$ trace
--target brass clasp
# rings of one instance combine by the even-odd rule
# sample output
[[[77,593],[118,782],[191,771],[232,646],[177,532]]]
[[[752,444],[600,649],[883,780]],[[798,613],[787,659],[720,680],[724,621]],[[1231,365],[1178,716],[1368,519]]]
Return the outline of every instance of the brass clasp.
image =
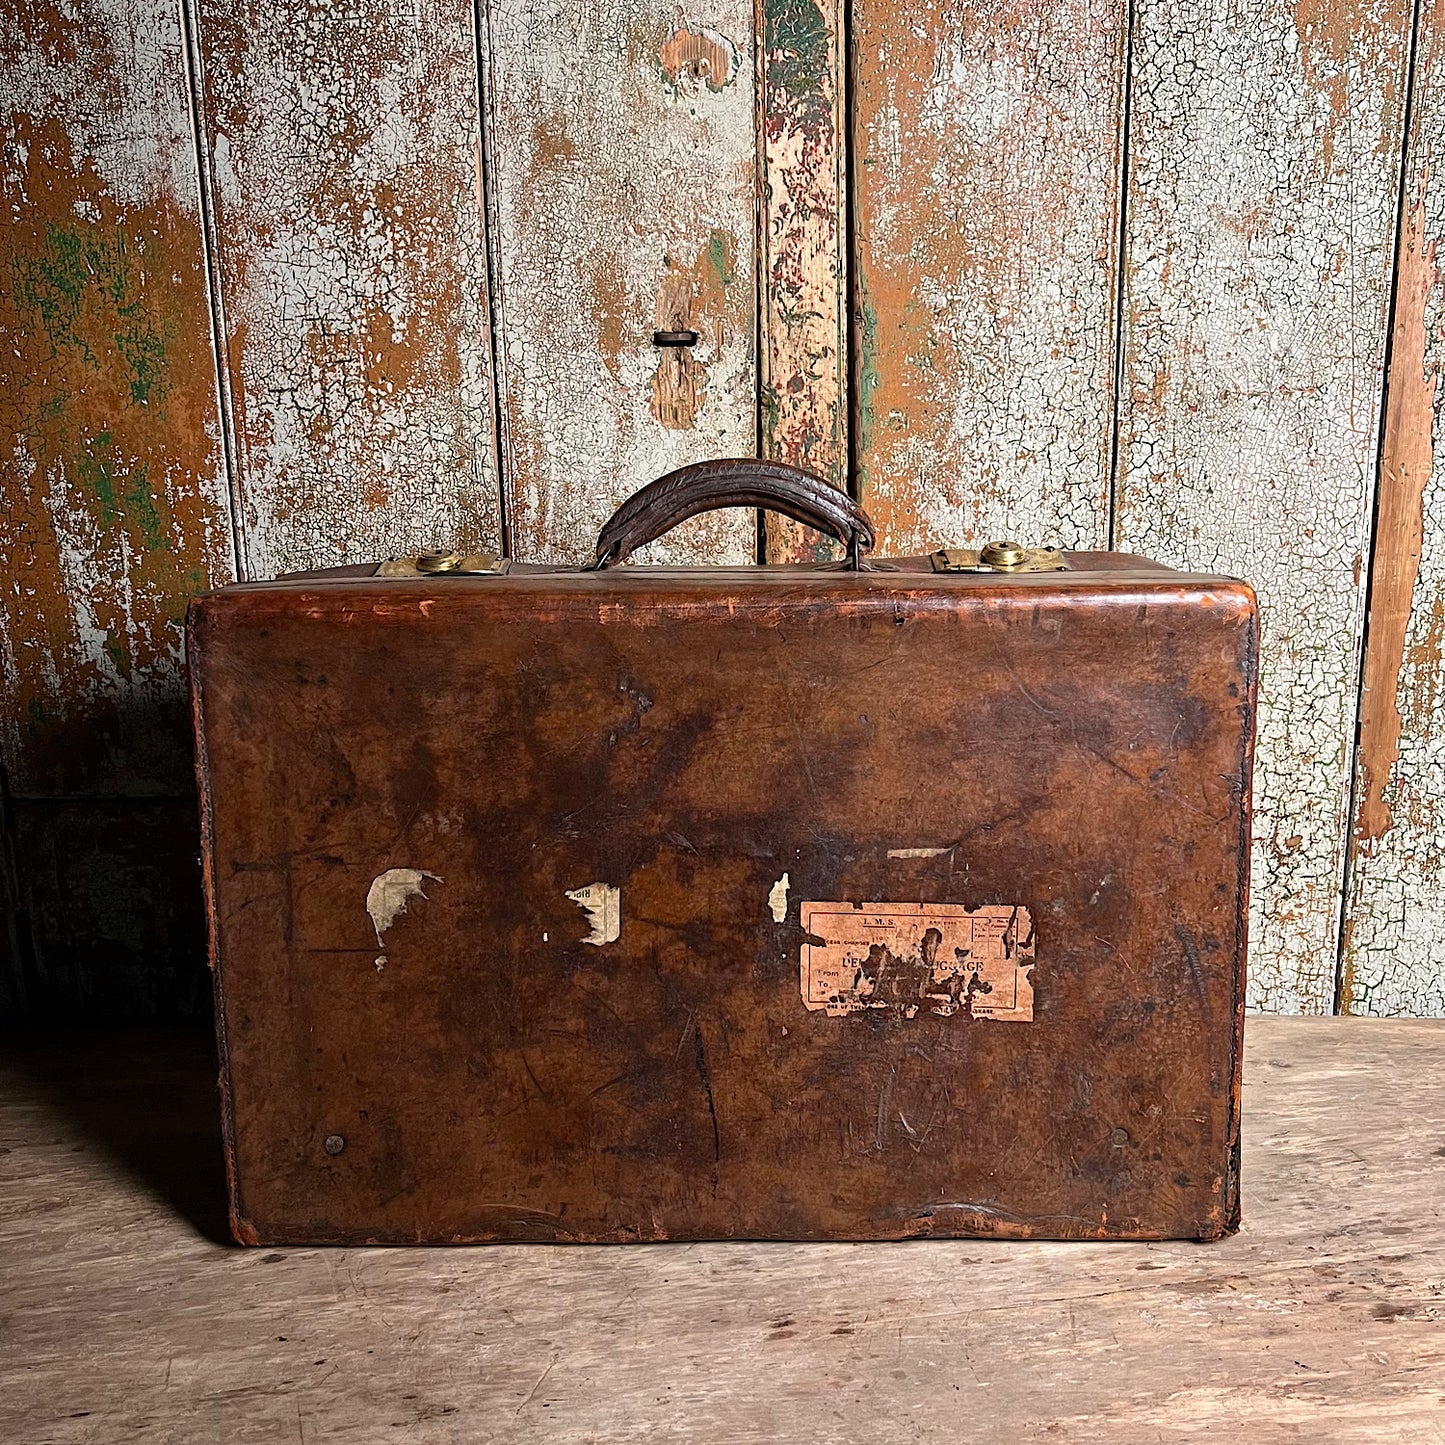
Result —
[[[451,551],[423,553],[417,556],[393,559],[382,563],[376,575],[380,577],[452,576],[503,575],[510,569],[510,561],[490,553],[466,554]]]
[[[930,561],[934,572],[947,573],[965,572],[978,573],[1031,573],[1070,570],[1061,549],[1056,547],[1029,548],[1013,541],[1001,540],[988,542],[980,549],[944,548],[931,554]]]

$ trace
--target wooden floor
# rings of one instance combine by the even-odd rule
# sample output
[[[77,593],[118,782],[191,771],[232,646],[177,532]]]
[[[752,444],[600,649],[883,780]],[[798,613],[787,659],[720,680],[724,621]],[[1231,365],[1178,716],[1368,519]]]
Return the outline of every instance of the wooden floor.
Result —
[[[0,1440],[12,1445],[58,1442],[284,1442],[675,1441],[1180,1441],[1445,1441],[1445,1022],[1256,1018],[1247,1028],[1244,1231],[1219,1245],[1058,1245],[926,1241],[892,1245],[508,1246],[445,1250],[242,1250],[226,1244],[210,1056],[204,1038],[115,1038],[7,1048],[0,1071]]]

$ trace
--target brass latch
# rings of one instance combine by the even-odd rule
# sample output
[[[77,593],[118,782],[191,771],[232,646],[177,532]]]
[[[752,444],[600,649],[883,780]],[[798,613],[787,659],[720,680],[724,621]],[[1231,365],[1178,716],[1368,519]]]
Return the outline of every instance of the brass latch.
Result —
[[[979,549],[943,548],[931,554],[930,561],[934,572],[1009,573],[1031,573],[1070,570],[1059,547],[1028,548],[1014,541],[991,541]]]
[[[464,554],[452,551],[423,553],[417,556],[393,559],[382,563],[376,575],[383,577],[503,575],[510,569],[510,561],[490,553]]]

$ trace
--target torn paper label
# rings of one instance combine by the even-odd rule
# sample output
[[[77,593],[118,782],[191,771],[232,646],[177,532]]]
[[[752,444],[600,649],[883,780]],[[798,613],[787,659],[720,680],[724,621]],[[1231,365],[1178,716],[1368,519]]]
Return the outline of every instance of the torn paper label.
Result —
[[[441,884],[442,878],[428,871],[410,868],[395,868],[384,871],[373,879],[366,898],[366,908],[371,918],[379,947],[384,945],[383,934],[391,927],[397,916],[407,911],[408,902],[413,897],[427,898],[422,886],[425,879]]]
[[[993,904],[971,910],[960,904],[805,902],[800,906],[804,939],[800,961],[800,987],[805,1008],[837,1017],[869,1009],[911,1019],[924,1011],[946,1017],[963,1011],[975,1017],[1027,1022],[1033,1019],[1032,971],[1035,960],[1035,937],[1027,908]]]
[[[772,886],[768,895],[768,905],[775,923],[784,923],[786,916],[789,885],[789,874],[785,871],[779,879]]]
[[[616,941],[620,933],[620,889],[604,883],[593,883],[577,889],[566,891],[566,897],[580,906],[587,915],[592,930],[582,942],[599,946]]]
[[[952,845],[942,847],[910,847],[889,849],[887,855],[892,860],[929,859],[942,856],[954,851]]]

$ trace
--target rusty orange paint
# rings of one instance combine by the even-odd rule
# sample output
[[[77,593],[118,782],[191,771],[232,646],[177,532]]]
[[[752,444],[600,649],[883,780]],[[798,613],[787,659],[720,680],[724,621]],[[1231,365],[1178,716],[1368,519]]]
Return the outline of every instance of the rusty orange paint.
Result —
[[[663,72],[671,84],[678,85],[685,78],[717,92],[735,81],[739,68],[737,51],[730,40],[713,30],[682,27],[670,35],[660,48],[659,57]]]
[[[500,547],[500,492],[494,445],[494,399],[477,112],[477,64],[470,2],[423,0],[415,7],[368,0],[356,12],[314,7],[275,12],[263,6],[200,0],[200,37],[204,55],[203,122],[216,226],[216,276],[227,327],[225,357],[236,440],[246,566],[251,576],[441,546]]]
[[[670,257],[665,259],[654,315],[654,330],[681,332],[695,329],[710,341],[709,354],[722,350],[728,302],[728,288],[737,281],[732,239],[722,230],[715,230],[687,268]],[[700,357],[695,347],[659,347],[652,385],[651,413],[667,430],[684,431],[694,428],[698,411],[706,399],[709,362]]]
[[[653,417],[668,430],[688,430],[693,427],[697,410],[706,389],[705,373],[694,357],[690,347],[658,347],[657,369],[653,375],[651,409]],[[693,288],[690,276],[668,271],[661,281],[655,315],[656,330],[685,332],[692,327]]]
[[[1409,671],[1421,680],[1421,694],[1415,709],[1415,720],[1423,725],[1436,717],[1441,700],[1441,684],[1445,677],[1445,597],[1437,595],[1429,605],[1429,620],[1421,638],[1407,649],[1406,661]]]
[[[1403,721],[1397,699],[1423,541],[1423,495],[1434,468],[1433,432],[1438,376],[1426,366],[1426,307],[1438,278],[1435,240],[1426,236],[1423,198],[1417,196],[1407,211],[1397,251],[1397,303],[1393,335],[1374,547],[1359,742],[1360,796],[1356,825],[1357,840],[1366,845],[1383,837],[1394,821],[1385,794],[1398,751]]]
[[[496,308],[503,474],[514,555],[525,560],[580,561],[589,556],[597,530],[621,500],[652,478],[689,461],[752,452],[756,445],[755,118],[753,10],[741,0],[721,0],[704,14],[684,14],[652,0],[612,0],[550,12],[544,24],[525,0],[490,0],[484,38],[483,81]],[[690,519],[638,560],[738,562],[756,555],[755,520],[730,511]],[[655,348],[654,330],[696,330],[694,348]]]
[[[9,113],[0,189],[5,216],[0,246],[0,443],[5,504],[0,510],[0,741],[12,788],[26,795],[184,793],[189,786],[190,748],[182,702],[181,625],[189,596],[229,576],[232,566],[200,224],[191,197],[127,173],[121,187],[95,156],[74,143],[91,117],[80,103],[47,113]],[[57,33],[29,35],[32,54],[3,57],[7,66],[24,67],[60,45],[85,62],[91,99],[122,92],[106,80],[115,68],[132,65],[130,34],[119,35],[103,16],[85,15]],[[152,115],[111,113],[105,122],[115,130],[158,125]],[[181,63],[175,49],[171,115],[185,118]]]
[[[907,553],[974,541],[1005,527],[1028,542],[1099,546],[1107,535],[1124,6],[1111,0],[1028,0],[998,8],[856,0],[854,7],[855,360],[853,409],[858,495],[879,529],[881,551]]]

